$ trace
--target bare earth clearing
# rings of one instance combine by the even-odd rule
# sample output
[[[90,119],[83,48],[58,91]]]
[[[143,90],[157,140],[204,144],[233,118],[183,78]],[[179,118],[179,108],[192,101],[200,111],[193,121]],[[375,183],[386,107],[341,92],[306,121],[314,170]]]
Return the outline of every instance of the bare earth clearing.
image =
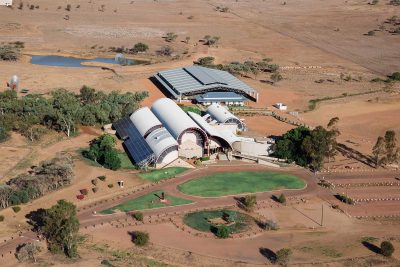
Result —
[[[108,92],[113,90],[130,91],[148,90],[151,95],[141,105],[149,105],[164,94],[147,79],[155,72],[175,67],[189,65],[201,56],[214,56],[217,63],[227,63],[232,61],[259,60],[268,57],[281,66],[282,81],[271,85],[260,80],[270,80],[269,74],[260,74],[256,77],[239,77],[260,92],[260,101],[249,105],[255,108],[266,108],[277,102],[288,103],[289,111],[299,111],[298,121],[311,125],[326,125],[330,118],[338,116],[341,134],[339,141],[355,151],[368,156],[377,137],[390,128],[400,134],[400,83],[388,86],[382,83],[370,83],[371,79],[384,76],[400,70],[400,36],[377,30],[375,36],[365,36],[368,31],[377,29],[384,20],[400,13],[400,7],[388,5],[382,0],[376,5],[369,5],[363,0],[340,1],[336,0],[325,1],[311,0],[288,1],[284,6],[281,0],[253,1],[161,0],[157,1],[103,0],[93,1],[71,0],[71,11],[65,11],[67,3],[48,0],[33,0],[30,4],[39,5],[38,9],[31,10],[25,5],[23,10],[0,7],[0,42],[24,41],[23,58],[18,62],[0,62],[0,80],[3,85],[16,73],[21,79],[21,88],[28,88],[30,93],[46,93],[60,86],[77,93],[83,84]],[[185,206],[145,211],[146,223],[138,225],[122,212],[108,217],[93,216],[92,212],[104,207],[118,204],[155,188],[132,192],[146,183],[136,175],[136,171],[113,171],[93,166],[82,160],[76,152],[102,131],[94,129],[82,129],[80,136],[68,139],[61,134],[50,134],[40,142],[32,144],[14,133],[8,142],[0,144],[0,182],[4,181],[61,152],[72,153],[75,158],[75,179],[72,185],[22,206],[21,212],[16,214],[9,208],[0,212],[6,219],[0,225],[0,239],[8,241],[0,246],[0,254],[5,253],[2,263],[6,266],[20,266],[9,252],[18,242],[31,240],[31,236],[17,237],[19,231],[25,232],[28,228],[23,215],[39,208],[48,208],[62,198],[72,201],[78,206],[82,226],[81,233],[88,235],[88,241],[80,250],[82,258],[74,263],[43,255],[43,264],[91,266],[98,266],[101,259],[112,258],[116,251],[126,250],[145,257],[183,266],[252,266],[269,262],[259,251],[260,246],[275,250],[290,246],[294,252],[293,263],[303,266],[343,266],[394,265],[400,258],[399,217],[378,217],[400,215],[400,201],[390,200],[360,202],[353,206],[346,205],[333,197],[333,193],[347,192],[353,198],[398,197],[398,186],[372,186],[360,188],[355,184],[377,181],[389,182],[400,176],[398,171],[372,171],[370,167],[356,159],[341,154],[327,166],[333,173],[320,173],[315,177],[307,171],[290,168],[282,171],[299,173],[308,183],[307,189],[285,193],[292,198],[286,207],[269,200],[272,193],[259,193],[260,205],[253,214],[277,221],[281,229],[275,232],[258,232],[250,236],[231,240],[220,240],[210,237],[201,237],[180,228],[183,214],[189,210],[236,205],[232,197],[213,199],[189,197],[196,203]],[[138,42],[149,44],[150,52],[129,57],[149,60],[151,64],[132,66],[107,65],[118,74],[98,68],[72,68],[39,66],[30,64],[30,55],[60,55],[90,58],[115,56],[107,50],[111,46],[131,47]],[[248,125],[250,134],[254,136],[279,135],[294,127],[270,117],[257,115],[243,117]],[[153,186],[183,198],[175,186],[181,182],[215,172],[259,168],[263,167],[236,162],[231,166],[213,167],[192,171],[173,181]],[[385,260],[362,245],[360,239],[368,236],[378,238],[376,244],[393,236],[396,252],[392,260]],[[147,230],[151,237],[151,247],[143,249],[134,248],[128,230]],[[91,188],[90,180],[100,175],[107,175],[107,181],[99,185],[99,191],[81,202],[75,198],[81,188]],[[323,177],[334,184],[351,184],[347,187],[337,187],[332,191],[316,186],[316,177]],[[156,56],[156,51],[167,44],[174,48],[177,59]],[[220,36],[221,40],[217,47],[208,47],[199,42],[205,35]],[[336,99],[318,102],[314,111],[307,112],[310,99],[332,97]],[[162,38],[168,32],[178,33],[176,42],[168,43]],[[108,183],[115,183],[122,179],[128,185],[123,189],[106,187]],[[228,13],[214,11],[217,5],[230,7]],[[116,263],[116,267],[130,264],[128,257]],[[324,224],[320,225],[322,204],[325,212]],[[341,79],[342,74],[352,76],[351,82]],[[345,213],[331,207],[336,203]],[[167,221],[153,220],[166,215]],[[103,251],[95,246],[110,245]],[[190,35],[189,43],[182,42]]]

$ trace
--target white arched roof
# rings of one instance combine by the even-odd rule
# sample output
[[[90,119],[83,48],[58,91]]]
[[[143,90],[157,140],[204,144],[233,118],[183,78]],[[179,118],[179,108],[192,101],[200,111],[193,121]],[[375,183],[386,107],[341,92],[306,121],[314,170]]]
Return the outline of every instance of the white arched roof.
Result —
[[[237,117],[235,116],[224,107],[219,104],[213,104],[208,107],[206,112],[212,116],[213,118],[219,122],[224,123],[228,120],[233,118],[237,119]]]
[[[190,129],[197,130],[205,136],[206,136],[204,132],[174,101],[168,98],[162,98],[153,103],[151,110],[157,118],[161,121],[163,125],[171,134],[177,141],[180,138],[181,134]]]
[[[147,136],[146,141],[156,156],[157,159],[166,149],[167,149],[174,146],[178,146],[177,142],[168,131],[167,129],[163,128],[158,128],[153,131]]]
[[[160,121],[153,113],[148,107],[144,107],[135,111],[130,117],[130,119],[136,127],[142,136],[149,134],[149,131],[153,129],[162,127],[162,125]]]
[[[197,114],[192,112],[188,112],[189,116],[209,135],[215,137],[225,140],[231,147],[234,142],[241,140],[239,138],[232,133],[228,131],[220,131],[211,126],[204,118]]]

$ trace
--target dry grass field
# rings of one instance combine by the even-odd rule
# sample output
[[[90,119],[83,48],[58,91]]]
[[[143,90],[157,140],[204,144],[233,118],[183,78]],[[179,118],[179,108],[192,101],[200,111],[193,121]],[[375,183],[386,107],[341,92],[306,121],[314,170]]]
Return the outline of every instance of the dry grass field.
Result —
[[[28,1],[36,8],[30,9],[26,0],[22,9],[18,8],[20,0],[14,0],[13,8],[0,7],[0,43],[20,41],[24,43],[22,59],[16,62],[0,61],[0,84],[4,86],[14,73],[21,78],[20,88],[28,88],[30,93],[46,93],[56,88],[65,88],[77,93],[83,84],[108,92],[113,90],[136,91],[147,90],[150,95],[141,105],[149,105],[164,94],[147,78],[160,70],[189,65],[200,57],[211,56],[219,63],[270,58],[280,66],[283,80],[272,85],[263,81],[271,79],[269,74],[261,73],[256,77],[238,77],[261,92],[259,102],[249,104],[253,108],[272,108],[273,103],[282,102],[288,105],[290,111],[299,111],[298,120],[311,126],[326,125],[332,117],[339,116],[340,142],[365,155],[369,155],[377,137],[390,128],[400,134],[400,84],[371,83],[372,78],[382,78],[400,69],[400,35],[391,34],[386,20],[395,15],[400,16],[400,6],[388,5],[389,0],[380,0],[377,5],[371,5],[365,0],[285,0],[156,0],[72,0],[68,1],[40,0]],[[380,221],[378,216],[400,214],[400,201],[378,201],[342,207],[346,214],[331,208],[331,204],[342,204],[325,190],[317,189],[312,195],[300,193],[308,202],[280,207],[259,209],[258,213],[278,221],[282,229],[275,233],[267,233],[237,240],[219,240],[196,237],[178,229],[169,223],[143,225],[137,228],[151,233],[152,247],[144,250],[133,250],[149,258],[180,266],[253,266],[269,263],[259,251],[259,247],[268,247],[275,250],[286,246],[294,249],[293,261],[300,266],[345,266],[390,266],[400,259],[398,220]],[[31,210],[49,207],[62,198],[72,201],[80,207],[127,192],[133,187],[145,183],[132,171],[111,171],[90,165],[77,156],[76,151],[86,145],[101,129],[86,129],[78,136],[70,139],[58,134],[51,134],[39,143],[32,144],[15,134],[6,142],[0,144],[0,183],[61,152],[69,152],[75,156],[75,179],[72,185],[22,206],[22,212],[16,214],[9,208],[0,212],[8,219],[0,225],[0,239],[8,239],[10,235],[28,227],[24,215]],[[132,251],[132,243],[126,232],[132,228],[117,228],[107,225],[102,228],[83,230],[89,237],[87,244],[81,251],[82,258],[77,262],[66,262],[44,255],[43,262],[57,265],[98,266],[101,257],[114,257],[116,251]],[[148,64],[129,66],[109,65],[115,72],[98,68],[71,68],[34,65],[30,63],[30,55],[56,55],[87,58],[116,56],[108,47],[131,47],[139,41],[149,45],[149,52],[128,57],[146,60]],[[362,190],[353,184],[369,181],[394,181],[400,174],[367,174],[361,171],[372,167],[340,154],[335,160],[327,165],[329,169],[343,171],[350,167],[359,171],[345,174],[338,172],[324,177],[333,183],[349,183],[348,194],[357,199],[372,197],[399,197],[398,187],[372,186]],[[279,135],[294,127],[269,116],[243,116],[252,136]],[[106,174],[111,184],[123,179],[130,185],[124,190],[103,188],[81,203],[75,198],[80,188],[90,186],[91,179]],[[385,260],[361,245],[359,240],[366,236],[375,236],[379,241],[393,237],[397,251],[392,260]],[[218,46],[208,47],[200,41],[206,35],[221,37]],[[167,44],[175,50],[173,57],[158,56],[156,52]],[[322,227],[316,224],[322,203],[326,208],[326,224]],[[169,31],[179,35],[174,42],[168,43],[163,38]],[[309,100],[327,98],[331,99],[318,102],[313,110],[309,110]],[[18,266],[13,257],[8,257],[5,265]],[[91,243],[110,244],[103,251]],[[116,266],[126,266],[131,259],[126,258]],[[229,12],[216,11],[217,6],[229,8]],[[366,220],[358,220],[355,216],[371,216]],[[365,34],[376,29],[374,36]],[[351,79],[347,81],[342,78],[349,75]]]

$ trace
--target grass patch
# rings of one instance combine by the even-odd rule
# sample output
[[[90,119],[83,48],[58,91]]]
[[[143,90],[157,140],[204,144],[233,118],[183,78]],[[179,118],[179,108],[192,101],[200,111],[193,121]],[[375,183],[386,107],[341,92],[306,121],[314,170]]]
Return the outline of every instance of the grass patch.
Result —
[[[189,169],[188,168],[180,167],[171,167],[169,168],[161,169],[157,170],[153,170],[149,172],[140,173],[139,176],[144,179],[152,182],[156,182],[162,180],[171,178],[179,174],[184,172]]]
[[[321,98],[313,99],[309,100],[309,103],[308,110],[303,111],[306,112],[313,111],[316,107],[319,102],[321,102],[331,100],[344,98],[354,96],[356,96],[370,94],[382,91],[382,89],[377,89],[379,90],[371,90],[367,92],[353,93],[354,94],[343,93],[342,95],[338,96],[329,96]]]
[[[125,212],[136,210],[141,210],[159,208],[169,206],[175,206],[193,203],[191,200],[170,196],[166,194],[164,198],[168,199],[168,203],[161,203],[159,200],[163,191],[155,191],[135,199],[130,200],[108,209],[104,210],[99,213],[104,214],[111,214],[118,210]]]
[[[121,169],[137,169],[137,166],[133,164],[132,163],[132,162],[128,156],[127,153],[123,152],[119,152],[118,155],[121,161]]]
[[[199,115],[201,115],[201,111],[202,112],[198,107],[194,106],[187,106],[181,105],[183,106],[180,106],[183,111],[187,112],[191,112],[195,113]]]
[[[219,173],[214,175],[202,177],[198,179],[191,180],[178,186],[178,189],[185,194],[206,197],[214,197],[247,193],[263,192],[281,189],[299,189],[304,188],[305,182],[297,177],[295,176],[282,173],[266,172],[236,172],[234,173]]]
[[[228,210],[215,210],[213,211],[203,211],[190,213],[186,215],[183,220],[185,224],[194,229],[204,232],[214,232],[221,224],[213,223],[212,219],[221,219],[222,221],[223,216],[228,216],[231,223],[226,224],[230,234],[242,232],[248,229],[248,225],[253,221],[253,218],[245,214],[239,212]]]
[[[329,247],[321,247],[320,249],[323,255],[333,258],[338,258],[342,256],[343,255],[342,253],[337,251],[336,249]]]

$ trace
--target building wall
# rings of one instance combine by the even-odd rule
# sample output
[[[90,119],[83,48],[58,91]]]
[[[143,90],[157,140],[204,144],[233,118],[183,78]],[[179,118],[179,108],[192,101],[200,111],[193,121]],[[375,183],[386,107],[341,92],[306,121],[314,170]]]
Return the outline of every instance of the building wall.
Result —
[[[269,150],[271,145],[267,143],[263,143],[251,141],[241,141],[233,143],[233,146],[234,150],[240,152],[241,154],[253,156],[266,156],[269,154]]]

